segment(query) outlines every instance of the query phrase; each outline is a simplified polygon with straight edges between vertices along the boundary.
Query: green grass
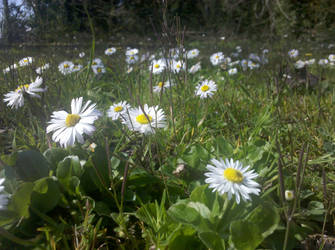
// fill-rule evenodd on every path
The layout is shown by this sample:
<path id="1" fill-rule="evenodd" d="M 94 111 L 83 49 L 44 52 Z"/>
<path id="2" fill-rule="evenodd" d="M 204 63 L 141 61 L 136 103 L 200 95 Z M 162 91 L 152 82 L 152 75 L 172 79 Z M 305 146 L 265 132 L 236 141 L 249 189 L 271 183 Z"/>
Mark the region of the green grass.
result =
<path id="1" fill-rule="evenodd" d="M 183 72 L 176 74 L 166 71 L 159 75 L 150 75 L 148 61 L 134 64 L 132 72 L 127 73 L 123 46 L 118 46 L 116 54 L 108 57 L 102 53 L 107 46 L 97 46 L 94 57 L 101 58 L 108 72 L 98 77 L 88 68 L 89 48 L 84 58 L 77 57 L 81 50 L 67 49 L 11 49 L 0 54 L 1 61 L 0 68 L 4 68 L 26 56 L 34 56 L 34 64 L 0 75 L 0 90 L 1 96 L 36 77 L 35 68 L 47 62 L 52 66 L 43 73 L 43 86 L 48 88 L 40 99 L 25 96 L 25 105 L 17 110 L 0 103 L 0 145 L 1 155 L 0 176 L 5 177 L 5 192 L 11 195 L 7 209 L 0 211 L 1 248 L 54 249 L 94 249 L 103 246 L 107 249 L 148 249 L 152 247 L 163 249 L 222 249 L 231 246 L 241 249 L 267 248 L 276 249 L 299 247 L 308 236 L 317 233 L 333 234 L 335 178 L 334 165 L 334 128 L 335 68 L 318 66 L 318 58 L 327 58 L 331 51 L 314 43 L 305 43 L 289 40 L 266 43 L 234 40 L 216 41 L 207 41 L 186 43 L 187 49 L 200 48 L 200 57 L 187 61 L 190 66 L 201 60 L 202 69 L 194 74 Z M 260 196 L 252 195 L 252 201 L 237 205 L 234 198 L 229 201 L 227 196 L 212 192 L 205 184 L 206 165 L 214 158 L 232 158 L 250 166 L 259 174 L 257 181 L 261 186 Z M 52 112 L 59 110 L 70 111 L 71 98 L 81 97 L 97 104 L 98 109 L 105 114 L 95 122 L 96 130 L 93 135 L 85 137 L 85 143 L 64 149 L 52 141 L 51 134 L 45 134 Z M 167 118 L 167 127 L 151 135 L 143 135 L 130 131 L 121 122 L 108 119 L 105 113 L 109 106 L 124 99 L 134 107 L 146 104 L 162 108 Z M 258 69 L 243 71 L 239 65 L 237 75 L 229 75 L 224 66 L 211 66 L 208 56 L 220 50 L 228 57 L 238 44 L 244 49 L 239 59 L 247 58 L 250 52 L 261 54 L 262 48 L 269 48 L 269 62 Z M 308 71 L 322 79 L 315 88 L 306 88 L 304 84 L 292 89 L 282 77 L 283 69 L 288 67 L 292 76 L 296 75 L 292 61 L 286 54 L 292 48 L 299 49 L 301 60 L 311 58 L 304 53 L 311 53 L 316 63 L 308 67 Z M 218 89 L 212 98 L 202 99 L 194 95 L 195 87 L 202 78 L 216 81 Z M 64 76 L 57 69 L 59 63 L 67 59 L 85 66 L 82 71 Z M 152 93 L 152 86 L 168 78 L 176 84 L 162 94 Z M 294 201 L 286 201 L 282 195 L 285 190 L 297 190 Z M 157 57 L 160 50 L 148 51 Z M 93 150 L 88 146 L 93 142 L 98 146 Z M 146 49 L 140 49 L 140 56 L 146 53 Z M 177 167 L 184 169 L 179 172 L 175 171 Z"/>

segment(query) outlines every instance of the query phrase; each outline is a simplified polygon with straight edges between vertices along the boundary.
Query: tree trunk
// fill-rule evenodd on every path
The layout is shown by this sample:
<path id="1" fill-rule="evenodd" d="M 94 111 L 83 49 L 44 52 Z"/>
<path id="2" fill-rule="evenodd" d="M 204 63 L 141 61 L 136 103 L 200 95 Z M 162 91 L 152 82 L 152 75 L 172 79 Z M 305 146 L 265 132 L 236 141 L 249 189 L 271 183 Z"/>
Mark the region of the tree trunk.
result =
<path id="1" fill-rule="evenodd" d="M 2 32 L 4 42 L 7 43 L 9 42 L 9 30 L 10 32 L 9 23 L 9 13 L 8 0 L 3 0 L 3 13 L 4 19 L 3 30 L 3 34 Z"/>

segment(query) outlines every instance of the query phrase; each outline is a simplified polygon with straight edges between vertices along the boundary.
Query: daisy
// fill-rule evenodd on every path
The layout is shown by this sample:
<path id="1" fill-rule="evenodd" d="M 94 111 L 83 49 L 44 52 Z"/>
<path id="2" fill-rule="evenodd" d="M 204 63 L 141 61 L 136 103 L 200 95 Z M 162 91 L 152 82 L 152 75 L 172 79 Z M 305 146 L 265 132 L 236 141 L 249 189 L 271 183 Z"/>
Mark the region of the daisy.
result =
<path id="1" fill-rule="evenodd" d="M 285 199 L 288 201 L 290 201 L 294 199 L 294 191 L 292 190 L 285 190 Z"/>
<path id="2" fill-rule="evenodd" d="M 307 65 L 311 65 L 315 63 L 315 59 L 313 57 L 312 59 L 306 60 L 304 63 Z"/>
<path id="3" fill-rule="evenodd" d="M 92 62 L 91 66 L 93 66 L 102 65 L 103 64 L 101 59 L 99 58 L 95 58 Z"/>
<path id="4" fill-rule="evenodd" d="M 236 201 L 239 205 L 241 197 L 246 203 L 247 200 L 251 200 L 250 194 L 258 195 L 260 191 L 260 185 L 253 180 L 259 175 L 252 170 L 248 171 L 250 166 L 245 167 L 238 161 L 235 162 L 231 159 L 221 159 L 217 160 L 213 158 L 211 161 L 212 165 L 208 164 L 206 168 L 210 171 L 204 174 L 208 177 L 205 181 L 213 191 L 218 191 L 222 195 L 225 193 L 227 193 L 229 201 L 234 194 Z"/>
<path id="5" fill-rule="evenodd" d="M 126 60 L 127 64 L 134 64 L 139 60 L 139 56 L 137 55 L 129 55 L 131 56 L 126 56 Z"/>
<path id="6" fill-rule="evenodd" d="M 103 64 L 98 64 L 100 65 L 96 65 L 92 66 L 92 69 L 95 75 L 102 74 L 106 72 L 106 70 Z"/>
<path id="7" fill-rule="evenodd" d="M 19 61 L 19 66 L 22 66 L 20 67 L 25 66 L 26 66 L 32 63 L 33 62 L 33 58 L 31 57 L 26 57 L 22 59 Z"/>
<path id="8" fill-rule="evenodd" d="M 121 102 L 111 105 L 107 112 L 107 116 L 112 118 L 112 120 L 116 120 L 123 116 L 124 118 L 127 114 L 127 110 L 129 110 L 131 106 L 125 101 L 121 101 Z"/>
<path id="9" fill-rule="evenodd" d="M 74 62 L 68 61 L 63 61 L 65 62 L 60 63 L 58 67 L 59 71 L 64 75 L 66 75 L 72 73 L 72 69 L 74 64 L 72 63 Z"/>
<path id="10" fill-rule="evenodd" d="M 195 95 L 200 96 L 201 99 L 213 96 L 215 91 L 217 91 L 217 86 L 214 81 L 205 79 L 207 80 L 205 80 L 201 81 L 197 86 L 195 91 Z"/>
<path id="11" fill-rule="evenodd" d="M 179 73 L 181 69 L 185 69 L 185 65 L 184 62 L 179 60 L 180 61 L 177 61 L 173 60 L 172 63 L 172 72 L 177 73 Z"/>
<path id="12" fill-rule="evenodd" d="M 79 57 L 82 58 L 85 56 L 85 52 L 81 52 L 80 54 L 79 52 Z"/>
<path id="13" fill-rule="evenodd" d="M 241 53 L 242 51 L 242 50 L 241 46 L 236 46 L 235 51 L 236 49 L 237 53 Z"/>
<path id="14" fill-rule="evenodd" d="M 145 134 L 150 134 L 155 133 L 154 129 L 158 128 L 162 128 L 166 127 L 166 118 L 163 110 L 158 108 L 158 106 L 150 107 L 149 108 L 147 104 L 145 104 L 142 111 L 142 107 L 130 109 L 125 121 L 123 121 L 128 127 L 131 130 L 139 132 Z"/>
<path id="15" fill-rule="evenodd" d="M 72 99 L 71 104 L 71 112 L 70 114 L 63 110 L 61 111 L 55 111 L 51 116 L 52 120 L 48 123 L 51 124 L 46 128 L 47 133 L 54 132 L 52 136 L 53 141 L 58 142 L 62 147 L 66 147 L 74 145 L 75 141 L 77 141 L 82 144 L 84 141 L 83 134 L 92 135 L 96 128 L 93 125 L 94 121 L 98 119 L 101 114 L 96 108 L 96 104 L 91 104 L 91 101 L 87 101 L 85 105 L 83 105 L 83 97 L 81 97 L 76 99 Z"/>
<path id="16" fill-rule="evenodd" d="M 17 87 L 17 89 L 6 94 L 5 93 L 5 97 L 4 102 L 8 102 L 6 106 L 11 106 L 11 108 L 15 108 L 18 109 L 18 108 L 23 106 L 24 104 L 24 93 L 28 94 L 33 97 L 40 98 L 40 95 L 36 94 L 39 92 L 43 92 L 47 90 L 39 87 L 43 83 L 43 79 L 41 77 L 37 77 L 35 81 L 29 84 L 23 84 Z"/>
<path id="17" fill-rule="evenodd" d="M 194 65 L 189 69 L 189 73 L 193 74 L 200 70 L 201 68 L 201 64 L 199 61 L 198 63 Z"/>
<path id="18" fill-rule="evenodd" d="M 155 86 L 153 88 L 153 92 L 158 93 L 160 93 L 161 91 L 165 91 L 163 90 L 169 88 L 174 85 L 172 84 L 168 81 L 164 81 L 166 82 L 160 82 Z"/>
<path id="19" fill-rule="evenodd" d="M 294 65 L 296 69 L 300 69 L 304 67 L 305 67 L 305 62 L 301 60 L 298 60 Z"/>
<path id="20" fill-rule="evenodd" d="M 77 65 L 73 65 L 72 72 L 77 72 L 79 71 L 84 67 L 80 64 L 75 64 Z"/>
<path id="21" fill-rule="evenodd" d="M 130 56 L 137 55 L 139 51 L 137 48 L 131 49 L 132 48 L 127 48 L 125 55 L 128 56 Z"/>
<path id="22" fill-rule="evenodd" d="M 248 64 L 249 64 L 248 60 L 244 59 L 241 61 L 241 65 L 244 72 L 245 71 L 248 69 Z"/>
<path id="23" fill-rule="evenodd" d="M 318 62 L 318 64 L 322 66 L 328 64 L 328 59 L 320 59 Z"/>
<path id="24" fill-rule="evenodd" d="M 260 57 L 256 54 L 252 53 L 249 54 L 249 59 L 250 59 L 256 62 L 261 62 L 261 61 Z"/>
<path id="25" fill-rule="evenodd" d="M 222 63 L 222 62 L 224 58 L 224 56 L 222 52 L 217 52 L 210 56 L 210 60 L 212 64 L 213 65 L 215 66 L 221 63 Z"/>
<path id="26" fill-rule="evenodd" d="M 233 75 L 237 74 L 237 68 L 231 68 L 233 69 L 229 69 L 228 72 L 229 75 Z"/>
<path id="27" fill-rule="evenodd" d="M 299 51 L 297 49 L 293 49 L 289 51 L 288 54 L 290 58 L 295 58 L 299 55 Z"/>
<path id="28" fill-rule="evenodd" d="M 197 49 L 193 49 L 189 51 L 188 51 L 186 56 L 187 56 L 188 59 L 192 59 L 198 56 L 199 54 L 199 50 Z"/>
<path id="29" fill-rule="evenodd" d="M 329 61 L 331 62 L 335 62 L 335 55 L 334 54 L 330 54 L 328 58 Z"/>
<path id="30" fill-rule="evenodd" d="M 165 68 L 166 68 L 166 64 L 164 60 L 163 59 L 159 59 L 157 60 L 153 60 L 150 66 L 149 65 L 149 70 L 153 72 L 153 74 L 158 74 L 162 73 Z"/>
<path id="31" fill-rule="evenodd" d="M 106 54 L 104 55 L 109 55 L 107 56 L 114 54 L 116 52 L 116 48 L 112 47 L 107 49 L 106 49 L 104 53 Z"/>
<path id="32" fill-rule="evenodd" d="M 40 75 L 46 70 L 49 69 L 50 66 L 49 63 L 46 64 L 36 69 L 35 72 Z"/>

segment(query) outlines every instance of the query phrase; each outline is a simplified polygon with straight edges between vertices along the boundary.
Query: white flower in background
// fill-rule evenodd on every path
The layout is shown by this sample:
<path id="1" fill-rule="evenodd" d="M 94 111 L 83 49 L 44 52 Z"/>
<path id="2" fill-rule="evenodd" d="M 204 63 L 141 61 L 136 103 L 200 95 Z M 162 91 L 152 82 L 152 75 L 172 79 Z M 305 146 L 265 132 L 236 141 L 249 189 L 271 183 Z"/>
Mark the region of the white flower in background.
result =
<path id="1" fill-rule="evenodd" d="M 197 49 L 193 49 L 189 51 L 188 51 L 186 56 L 187 56 L 188 59 L 192 59 L 197 57 L 199 55 L 200 51 Z"/>
<path id="2" fill-rule="evenodd" d="M 166 67 L 166 63 L 164 59 L 160 59 L 156 60 L 153 60 L 150 66 L 149 67 L 149 71 L 152 71 L 153 74 L 159 74 L 163 72 Z"/>
<path id="3" fill-rule="evenodd" d="M 329 61 L 331 62 L 335 62 L 335 55 L 334 54 L 330 54 L 328 58 Z"/>
<path id="4" fill-rule="evenodd" d="M 133 71 L 133 67 L 132 67 L 128 65 L 127 70 L 127 74 L 129 74 Z"/>
<path id="5" fill-rule="evenodd" d="M 72 69 L 74 64 L 72 63 L 74 62 L 68 61 L 63 61 L 65 62 L 60 63 L 58 67 L 59 71 L 64 75 L 66 75 L 72 73 Z"/>
<path id="6" fill-rule="evenodd" d="M 285 190 L 285 199 L 288 201 L 290 201 L 294 199 L 294 191 L 292 190 Z"/>
<path id="7" fill-rule="evenodd" d="M 223 35 L 221 38 L 220 36 L 220 40 L 225 40 L 225 37 Z"/>
<path id="8" fill-rule="evenodd" d="M 96 59 L 92 60 L 92 62 L 91 66 L 94 66 L 103 65 L 103 63 L 101 59 L 99 58 L 94 58 Z"/>
<path id="9" fill-rule="evenodd" d="M 104 74 L 106 71 L 105 67 L 103 66 L 105 65 L 100 64 L 98 65 L 96 65 L 92 66 L 92 69 L 95 75 L 102 74 Z"/>
<path id="10" fill-rule="evenodd" d="M 18 67 L 19 66 L 15 63 L 16 64 L 11 65 L 3 70 L 4 75 L 5 74 L 9 72 L 14 69 L 17 69 Z"/>
<path id="11" fill-rule="evenodd" d="M 26 57 L 22 59 L 19 61 L 19 66 L 22 66 L 20 67 L 29 65 L 33 62 L 33 58 L 31 57 Z"/>
<path id="12" fill-rule="evenodd" d="M 199 62 L 194 65 L 189 69 L 189 73 L 194 74 L 195 73 L 201 69 L 201 62 Z"/>
<path id="13" fill-rule="evenodd" d="M 35 72 L 40 75 L 46 70 L 50 68 L 50 67 L 49 63 L 46 64 L 36 69 Z"/>
<path id="14" fill-rule="evenodd" d="M 256 54 L 252 53 L 249 54 L 249 59 L 256 62 L 261 62 L 261 61 L 260 57 Z"/>
<path id="15" fill-rule="evenodd" d="M 299 55 L 299 51 L 297 49 L 293 49 L 289 51 L 288 54 L 290 58 L 295 58 Z"/>
<path id="16" fill-rule="evenodd" d="M 230 64 L 232 60 L 231 59 L 230 57 L 225 57 L 222 61 L 223 63 L 228 65 L 229 64 Z"/>
<path id="17" fill-rule="evenodd" d="M 328 63 L 328 59 L 320 59 L 318 62 L 319 65 L 324 66 L 322 65 L 327 65 Z"/>
<path id="18" fill-rule="evenodd" d="M 41 96 L 36 93 L 47 91 L 39 86 L 43 83 L 43 79 L 41 77 L 37 77 L 35 81 L 29 84 L 25 84 L 18 86 L 16 90 L 5 94 L 4 102 L 8 102 L 6 106 L 11 106 L 11 108 L 16 108 L 16 109 L 23 106 L 24 104 L 24 95 L 25 93 L 31 96 L 37 98 L 41 98 L 39 97 Z"/>
<path id="19" fill-rule="evenodd" d="M 106 54 L 104 55 L 111 55 L 115 53 L 116 52 L 116 48 L 112 47 L 111 48 L 107 48 L 104 53 Z"/>
<path id="20" fill-rule="evenodd" d="M 155 133 L 155 129 L 160 128 L 164 128 L 167 126 L 166 119 L 165 115 L 163 110 L 158 107 L 159 106 L 149 107 L 146 103 L 143 108 L 139 107 L 140 108 L 134 108 L 129 110 L 129 115 L 125 116 L 126 120 L 124 122 L 128 127 L 130 130 L 139 132 L 145 134 L 150 134 Z"/>
<path id="21" fill-rule="evenodd" d="M 77 72 L 79 71 L 84 67 L 80 64 L 75 64 L 77 65 L 73 65 L 72 72 Z"/>
<path id="22" fill-rule="evenodd" d="M 292 77 L 291 76 L 287 74 L 283 74 L 282 77 L 284 80 L 287 79 L 291 79 Z"/>
<path id="23" fill-rule="evenodd" d="M 178 59 L 180 58 L 180 54 L 182 54 L 186 51 L 185 50 L 184 48 L 173 48 L 169 50 L 169 57 L 173 59 Z"/>
<path id="24" fill-rule="evenodd" d="M 305 62 L 301 60 L 298 60 L 294 65 L 296 69 L 300 69 L 304 67 L 305 67 Z"/>
<path id="25" fill-rule="evenodd" d="M 127 64 L 134 64 L 139 60 L 139 56 L 137 55 L 129 55 L 131 56 L 127 56 L 126 59 Z"/>
<path id="26" fill-rule="evenodd" d="M 125 55 L 128 56 L 133 56 L 138 54 L 139 50 L 137 48 L 131 49 L 132 48 L 127 48 Z"/>
<path id="27" fill-rule="evenodd" d="M 261 52 L 264 54 L 269 53 L 269 50 L 267 49 L 265 49 Z"/>
<path id="28" fill-rule="evenodd" d="M 248 60 L 244 59 L 241 61 L 241 65 L 244 72 L 245 71 L 248 69 Z"/>
<path id="29" fill-rule="evenodd" d="M 255 68 L 259 68 L 261 66 L 259 64 L 254 62 L 254 61 L 249 60 L 248 62 L 248 66 L 251 70 Z"/>
<path id="30" fill-rule="evenodd" d="M 214 81 L 205 79 L 205 80 L 202 81 L 196 86 L 195 95 L 199 96 L 201 99 L 209 97 L 212 97 L 217 90 L 217 86 Z"/>
<path id="31" fill-rule="evenodd" d="M 314 58 L 304 61 L 305 65 L 311 65 L 315 63 L 315 59 Z"/>
<path id="32" fill-rule="evenodd" d="M 162 82 L 163 81 L 159 82 L 156 86 L 153 87 L 153 92 L 158 93 L 160 93 L 161 91 L 165 91 L 163 90 L 169 88 L 174 85 L 168 81 Z"/>
<path id="33" fill-rule="evenodd" d="M 117 119 L 126 117 L 128 114 L 127 115 L 127 110 L 129 110 L 131 106 L 125 101 L 121 101 L 121 102 L 111 105 L 107 112 L 107 116 L 112 118 L 112 120 L 117 120 Z"/>
<path id="34" fill-rule="evenodd" d="M 229 75 L 233 75 L 237 74 L 237 68 L 231 68 L 233 69 L 229 69 L 228 72 Z"/>
<path id="35" fill-rule="evenodd" d="M 210 171 L 204 174 L 208 177 L 205 181 L 213 191 L 218 191 L 222 195 L 227 193 L 229 201 L 234 194 L 236 202 L 238 205 L 241 199 L 246 202 L 246 201 L 251 200 L 250 194 L 259 195 L 260 191 L 260 185 L 253 180 L 259 175 L 252 170 L 248 170 L 250 166 L 243 167 L 243 165 L 238 161 L 235 162 L 231 159 L 221 159 L 217 160 L 212 158 L 211 163 L 212 164 L 208 164 L 206 168 Z"/>
<path id="36" fill-rule="evenodd" d="M 1 210 L 5 209 L 8 203 L 8 196 L 5 194 L 0 194 L 0 210 Z M 4 183 L 5 179 L 6 178 L 0 178 L 0 191 L 1 193 L 4 189 L 4 186 L 2 184 Z"/>
<path id="37" fill-rule="evenodd" d="M 72 99 L 71 104 L 71 113 L 67 113 L 65 110 L 52 112 L 50 124 L 47 128 L 47 133 L 53 132 L 52 140 L 59 143 L 63 147 L 68 147 L 73 145 L 77 141 L 82 144 L 84 141 L 83 134 L 92 135 L 96 128 L 93 125 L 94 121 L 98 119 L 101 114 L 96 108 L 96 104 L 91 104 L 91 101 L 87 101 L 85 105 L 83 105 L 83 99 L 81 96 L 80 98 Z"/>
<path id="38" fill-rule="evenodd" d="M 242 51 L 242 50 L 241 46 L 236 46 L 235 51 L 236 49 L 237 53 L 241 53 Z"/>
<path id="39" fill-rule="evenodd" d="M 177 61 L 173 60 L 172 63 L 172 72 L 177 73 L 179 73 L 182 68 L 184 70 L 185 69 L 185 65 L 184 62 L 179 60 L 180 61 Z"/>
<path id="40" fill-rule="evenodd" d="M 81 52 L 80 54 L 79 52 L 79 57 L 82 58 L 85 56 L 85 52 Z"/>
<path id="41" fill-rule="evenodd" d="M 222 62 L 224 58 L 224 56 L 222 52 L 217 52 L 210 56 L 210 60 L 212 64 L 213 65 L 215 66 L 221 63 L 222 63 Z"/>
<path id="42" fill-rule="evenodd" d="M 240 64 L 240 62 L 238 59 L 237 61 L 231 62 L 227 65 L 230 67 Z"/>

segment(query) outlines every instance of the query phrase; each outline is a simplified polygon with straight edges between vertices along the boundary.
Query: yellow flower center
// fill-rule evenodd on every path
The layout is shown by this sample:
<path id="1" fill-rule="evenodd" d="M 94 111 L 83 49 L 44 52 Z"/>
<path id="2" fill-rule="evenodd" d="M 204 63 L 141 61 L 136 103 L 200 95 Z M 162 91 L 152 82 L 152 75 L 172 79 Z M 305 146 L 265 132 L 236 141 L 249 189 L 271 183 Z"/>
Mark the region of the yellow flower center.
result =
<path id="1" fill-rule="evenodd" d="M 159 82 L 158 85 L 158 87 L 162 88 L 163 86 L 163 82 Z"/>
<path id="2" fill-rule="evenodd" d="M 225 178 L 229 181 L 236 183 L 241 183 L 243 180 L 243 175 L 240 171 L 233 168 L 228 168 L 226 169 L 225 169 L 223 174 Z"/>
<path id="3" fill-rule="evenodd" d="M 144 114 L 141 114 L 136 117 L 136 121 L 141 124 L 147 124 L 152 121 L 152 117 L 149 115 L 145 116 Z"/>
<path id="4" fill-rule="evenodd" d="M 102 69 L 101 68 L 97 68 L 97 72 L 100 73 L 102 72 Z"/>
<path id="5" fill-rule="evenodd" d="M 157 69 L 161 66 L 158 64 L 156 64 L 153 66 Z"/>
<path id="6" fill-rule="evenodd" d="M 69 68 L 69 65 L 68 64 L 64 64 L 63 67 L 65 68 Z"/>
<path id="7" fill-rule="evenodd" d="M 133 60 L 134 60 L 134 56 L 131 56 L 130 59 Z"/>
<path id="8" fill-rule="evenodd" d="M 217 54 L 215 58 L 218 59 L 219 59 L 219 56 Z"/>
<path id="9" fill-rule="evenodd" d="M 195 52 L 194 50 L 192 53 L 193 55 L 197 53 Z"/>
<path id="10" fill-rule="evenodd" d="M 24 62 L 27 63 L 28 61 L 28 59 L 24 59 Z"/>
<path id="11" fill-rule="evenodd" d="M 97 63 L 96 62 L 92 62 L 92 65 L 97 65 Z"/>
<path id="12" fill-rule="evenodd" d="M 179 68 L 182 66 L 179 64 L 178 63 L 176 67 Z"/>
<path id="13" fill-rule="evenodd" d="M 208 85 L 204 85 L 201 87 L 201 91 L 204 92 L 208 91 L 209 90 L 209 86 Z"/>
<path id="14" fill-rule="evenodd" d="M 306 53 L 305 56 L 312 56 L 312 53 Z"/>
<path id="15" fill-rule="evenodd" d="M 115 112 L 121 112 L 123 109 L 123 107 L 121 106 L 116 106 L 114 109 Z"/>
<path id="16" fill-rule="evenodd" d="M 23 89 L 26 88 L 24 89 L 28 89 L 29 85 L 30 84 L 26 84 L 18 86 L 16 90 L 14 91 L 18 92 Z"/>
<path id="17" fill-rule="evenodd" d="M 65 121 L 65 125 L 68 127 L 72 127 L 76 125 L 79 121 L 82 118 L 79 115 L 75 114 L 68 114 Z"/>

